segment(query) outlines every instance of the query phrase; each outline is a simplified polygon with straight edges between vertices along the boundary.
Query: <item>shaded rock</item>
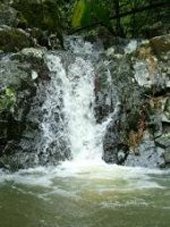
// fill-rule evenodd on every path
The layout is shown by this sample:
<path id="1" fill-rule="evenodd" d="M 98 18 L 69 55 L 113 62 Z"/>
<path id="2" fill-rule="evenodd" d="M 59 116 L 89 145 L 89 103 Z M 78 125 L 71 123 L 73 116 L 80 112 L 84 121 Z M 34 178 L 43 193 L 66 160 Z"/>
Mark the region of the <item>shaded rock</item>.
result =
<path id="1" fill-rule="evenodd" d="M 14 58 L 14 55 L 10 55 L 3 57 L 0 61 L 0 82 L 1 86 L 0 93 L 0 145 L 1 143 L 0 150 L 0 162 L 7 168 L 14 168 L 7 163 L 15 163 L 15 154 L 22 148 L 19 144 L 22 137 L 23 131 L 27 129 L 28 125 L 26 118 L 28 113 L 29 113 L 33 98 L 36 94 L 37 86 L 31 76 L 31 70 L 26 63 L 22 63 L 18 60 L 11 59 L 11 57 Z M 24 69 L 27 68 L 27 70 Z"/>
<path id="2" fill-rule="evenodd" d="M 162 122 L 167 123 L 167 124 L 170 123 L 170 98 L 169 97 L 165 97 L 161 100 L 163 101 L 162 106 Z"/>
<path id="3" fill-rule="evenodd" d="M 166 52 L 170 51 L 170 34 L 165 34 L 167 35 L 157 36 L 151 39 L 150 40 L 151 47 L 152 47 L 154 51 L 158 56 L 162 54 L 163 53 L 168 53 Z"/>
<path id="4" fill-rule="evenodd" d="M 47 67 L 44 59 L 44 55 L 46 50 L 46 48 L 36 48 L 30 47 L 32 48 L 25 48 L 13 56 L 11 57 L 14 61 L 15 60 L 19 61 L 24 64 L 20 66 L 22 69 L 29 73 L 30 73 L 30 67 L 31 69 L 31 74 L 32 80 L 34 76 L 35 77 L 34 80 L 49 80 L 49 76 L 48 75 L 49 71 Z"/>
<path id="5" fill-rule="evenodd" d="M 17 11 L 13 8 L 8 5 L 7 5 L 0 3 L 0 27 L 1 25 L 16 26 L 17 24 Z"/>
<path id="6" fill-rule="evenodd" d="M 57 1 L 51 0 L 47 0 L 43 1 L 43 6 L 41 1 L 34 1 L 26 0 L 24 1 L 20 0 L 18 1 L 14 1 L 12 4 L 13 7 L 21 13 L 21 24 L 17 25 L 21 27 L 23 27 L 22 22 L 23 20 L 25 24 L 24 27 L 35 28 L 35 27 L 39 29 L 44 31 L 48 31 L 48 36 L 55 33 L 57 37 L 59 45 L 57 48 L 63 46 L 62 27 L 62 23 L 60 17 L 60 13 L 58 5 L 59 5 Z"/>
<path id="7" fill-rule="evenodd" d="M 116 103 L 121 103 L 121 107 L 118 114 L 113 119 L 107 129 L 104 137 L 103 144 L 103 158 L 106 162 L 122 164 L 126 158 L 128 153 L 129 145 L 129 135 L 130 131 L 138 131 L 138 127 L 140 122 L 142 123 L 141 129 L 143 130 L 145 126 L 145 99 L 142 95 L 143 91 L 135 81 L 133 68 L 131 67 L 132 63 L 130 57 L 127 52 L 127 55 L 118 54 L 110 49 L 106 51 L 106 56 L 105 60 L 99 62 L 98 65 L 96 79 L 95 83 L 96 101 L 95 112 L 97 121 L 101 123 L 112 113 L 115 111 Z"/>
<path id="8" fill-rule="evenodd" d="M 165 162 L 166 164 L 170 164 L 170 148 L 169 150 L 165 152 L 163 156 L 164 156 Z"/>
<path id="9" fill-rule="evenodd" d="M 0 30 L 0 49 L 6 52 L 16 52 L 24 48 L 34 46 L 34 42 L 30 36 L 29 35 L 29 34 L 24 31 L 20 29 L 4 26 L 3 28 L 1 25 Z"/>

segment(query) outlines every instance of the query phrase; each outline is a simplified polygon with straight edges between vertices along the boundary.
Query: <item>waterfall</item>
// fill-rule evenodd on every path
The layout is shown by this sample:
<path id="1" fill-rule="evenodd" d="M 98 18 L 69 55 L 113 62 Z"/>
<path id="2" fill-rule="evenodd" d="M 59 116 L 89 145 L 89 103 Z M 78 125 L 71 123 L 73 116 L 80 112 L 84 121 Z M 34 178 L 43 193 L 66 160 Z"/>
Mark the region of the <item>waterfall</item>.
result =
<path id="1" fill-rule="evenodd" d="M 49 156 L 49 152 L 55 155 L 56 151 L 62 155 L 72 156 L 74 160 L 85 159 L 101 159 L 102 155 L 102 139 L 105 129 L 110 122 L 111 118 L 101 124 L 97 124 L 96 122 L 94 110 L 95 104 L 95 66 L 94 55 L 97 59 L 99 52 L 94 50 L 94 47 L 90 44 L 81 40 L 74 45 L 74 42 L 70 42 L 71 56 L 71 60 L 61 53 L 53 52 L 46 54 L 46 61 L 50 72 L 51 80 L 46 90 L 46 99 L 42 107 L 43 119 L 41 126 L 43 134 L 42 132 L 41 146 L 39 148 L 44 159 Z"/>

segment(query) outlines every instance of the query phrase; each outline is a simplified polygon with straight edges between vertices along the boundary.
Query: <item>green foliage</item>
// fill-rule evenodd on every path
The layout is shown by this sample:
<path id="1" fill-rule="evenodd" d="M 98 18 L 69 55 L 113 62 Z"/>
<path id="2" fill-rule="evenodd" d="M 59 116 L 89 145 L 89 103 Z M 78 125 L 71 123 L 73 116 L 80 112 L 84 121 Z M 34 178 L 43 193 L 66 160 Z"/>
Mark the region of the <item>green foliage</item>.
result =
<path id="1" fill-rule="evenodd" d="M 81 26 L 81 22 L 84 14 L 86 10 L 85 10 L 87 5 L 85 4 L 85 0 L 78 0 L 80 1 L 76 2 L 73 12 L 72 20 L 71 25 L 72 23 L 73 28 L 79 27 Z"/>
<path id="2" fill-rule="evenodd" d="M 155 30 L 155 24 L 161 21 L 164 28 L 168 27 L 168 19 L 169 11 L 166 7 L 166 2 L 168 5 L 168 0 L 161 0 L 157 2 L 152 0 L 135 0 L 131 1 L 125 0 L 77 0 L 74 6 L 74 9 L 72 15 L 72 21 L 71 25 L 74 30 L 85 27 L 90 27 L 92 24 L 94 29 L 96 25 L 104 25 L 110 31 L 116 35 L 124 36 L 129 37 L 136 37 L 140 36 L 146 37 L 153 36 L 159 34 L 159 30 Z M 155 6 L 159 4 L 159 7 Z"/>
<path id="3" fill-rule="evenodd" d="M 75 4 L 72 17 L 72 23 L 71 23 L 73 28 L 78 28 L 82 26 L 87 26 L 91 24 L 92 23 L 100 21 L 102 23 L 109 26 L 110 22 L 108 15 L 110 14 L 109 9 L 105 1 L 101 1 L 95 0 L 91 1 L 87 0 L 78 0 Z"/>
<path id="4" fill-rule="evenodd" d="M 3 93 L 3 94 L 0 95 L 0 112 L 4 111 L 5 110 L 11 111 L 12 112 L 14 111 L 14 107 L 16 102 L 16 93 L 14 89 L 10 88 L 6 88 Z"/>

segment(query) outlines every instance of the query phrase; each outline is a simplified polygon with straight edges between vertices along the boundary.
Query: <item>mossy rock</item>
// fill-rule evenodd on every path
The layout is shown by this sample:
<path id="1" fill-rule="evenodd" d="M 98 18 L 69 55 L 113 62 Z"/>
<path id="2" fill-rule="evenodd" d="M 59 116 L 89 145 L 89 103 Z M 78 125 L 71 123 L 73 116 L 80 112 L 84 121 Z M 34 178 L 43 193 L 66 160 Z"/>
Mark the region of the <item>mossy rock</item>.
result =
<path id="1" fill-rule="evenodd" d="M 17 12 L 14 8 L 7 6 L 9 5 L 2 4 L 0 1 L 0 25 L 16 26 L 17 22 Z"/>
<path id="2" fill-rule="evenodd" d="M 14 89 L 9 87 L 8 87 L 2 92 L 4 93 L 0 94 L 0 114 L 1 112 L 1 111 L 8 110 L 12 112 L 14 110 L 14 106 L 16 102 L 16 93 Z"/>
<path id="3" fill-rule="evenodd" d="M 170 51 L 170 34 L 166 34 L 168 35 L 157 36 L 153 38 L 150 40 L 150 44 L 155 53 L 159 56 L 160 55 L 163 53 L 168 53 L 166 52 Z"/>
<path id="4" fill-rule="evenodd" d="M 24 48 L 34 46 L 34 43 L 30 36 L 25 32 L 20 29 L 13 28 L 9 27 L 1 27 L 0 30 L 0 50 L 2 50 L 6 52 L 16 52 Z"/>
<path id="5" fill-rule="evenodd" d="M 48 0 L 42 1 L 19 0 L 14 2 L 12 5 L 14 8 L 20 12 L 21 20 L 22 21 L 24 21 L 25 26 L 29 27 L 30 28 L 37 28 L 48 31 L 50 35 L 50 33 L 56 33 L 61 43 L 63 43 L 62 30 L 62 25 L 60 17 L 60 12 L 57 1 Z"/>

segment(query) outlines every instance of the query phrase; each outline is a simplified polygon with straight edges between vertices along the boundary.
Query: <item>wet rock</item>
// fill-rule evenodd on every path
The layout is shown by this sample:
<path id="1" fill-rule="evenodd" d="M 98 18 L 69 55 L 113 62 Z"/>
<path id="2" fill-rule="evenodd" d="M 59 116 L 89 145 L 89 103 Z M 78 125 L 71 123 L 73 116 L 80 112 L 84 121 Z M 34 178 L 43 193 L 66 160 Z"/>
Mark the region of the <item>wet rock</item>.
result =
<path id="1" fill-rule="evenodd" d="M 22 69 L 29 73 L 30 73 L 30 67 L 31 69 L 31 75 L 32 79 L 37 81 L 37 80 L 41 81 L 42 80 L 48 80 L 50 79 L 48 75 L 49 71 L 47 67 L 44 59 L 44 55 L 46 51 L 46 48 L 36 48 L 30 47 L 32 48 L 25 48 L 13 56 L 11 57 L 14 61 L 15 60 L 19 61 L 24 64 L 20 66 Z"/>
<path id="2" fill-rule="evenodd" d="M 162 167 L 163 167 L 165 163 L 163 158 L 162 155 L 163 155 L 162 153 L 163 151 L 158 150 L 154 142 L 153 138 L 147 133 L 148 134 L 145 134 L 143 139 L 139 145 L 137 149 L 138 150 L 135 155 L 133 152 L 129 154 L 125 162 L 125 166 L 140 166 L 149 168 Z"/>
<path id="3" fill-rule="evenodd" d="M 23 135 L 23 131 L 28 129 L 29 124 L 27 121 L 27 116 L 30 110 L 33 98 L 36 94 L 37 85 L 31 76 L 32 71 L 29 65 L 18 60 L 14 59 L 14 55 L 7 55 L 0 60 L 0 82 L 1 86 L 0 93 L 0 145 L 1 143 L 0 150 L 0 162 L 7 168 L 12 168 L 14 162 L 15 164 L 16 156 L 17 152 L 24 149 L 20 146 L 20 141 Z M 11 163 L 11 167 L 9 163 Z"/>
<path id="4" fill-rule="evenodd" d="M 123 164 L 127 157 L 127 150 L 125 149 L 123 150 L 119 150 L 119 152 L 117 154 L 118 164 Z"/>
<path id="5" fill-rule="evenodd" d="M 164 97 L 163 102 L 164 100 L 162 111 L 163 109 L 162 114 L 162 122 L 169 124 L 170 124 L 170 98 L 168 97 Z"/>
<path id="6" fill-rule="evenodd" d="M 98 64 L 98 71 L 96 80 L 96 101 L 95 112 L 97 121 L 101 123 L 112 113 L 115 111 L 116 103 L 121 102 L 121 108 L 119 113 L 116 118 L 115 117 L 106 130 L 103 142 L 103 158 L 106 162 L 122 164 L 127 156 L 129 144 L 129 134 L 131 130 L 138 131 L 138 125 L 140 120 L 145 118 L 144 102 L 144 96 L 142 99 L 142 94 L 143 92 L 139 85 L 135 81 L 133 68 L 131 67 L 132 63 L 128 54 L 124 55 L 115 53 L 114 50 L 106 50 L 106 58 Z"/>
<path id="7" fill-rule="evenodd" d="M 118 123 L 121 112 L 122 107 L 121 107 L 120 103 L 117 103 L 117 104 L 112 115 L 112 119 L 106 130 L 106 132 L 103 141 L 103 160 L 108 163 L 112 163 L 121 164 L 125 159 L 127 152 L 127 146 L 123 144 L 122 143 L 120 135 L 117 130 Z"/>
<path id="8" fill-rule="evenodd" d="M 164 159 L 166 164 L 170 164 L 170 149 L 167 149 L 169 150 L 165 152 L 164 155 Z"/>

